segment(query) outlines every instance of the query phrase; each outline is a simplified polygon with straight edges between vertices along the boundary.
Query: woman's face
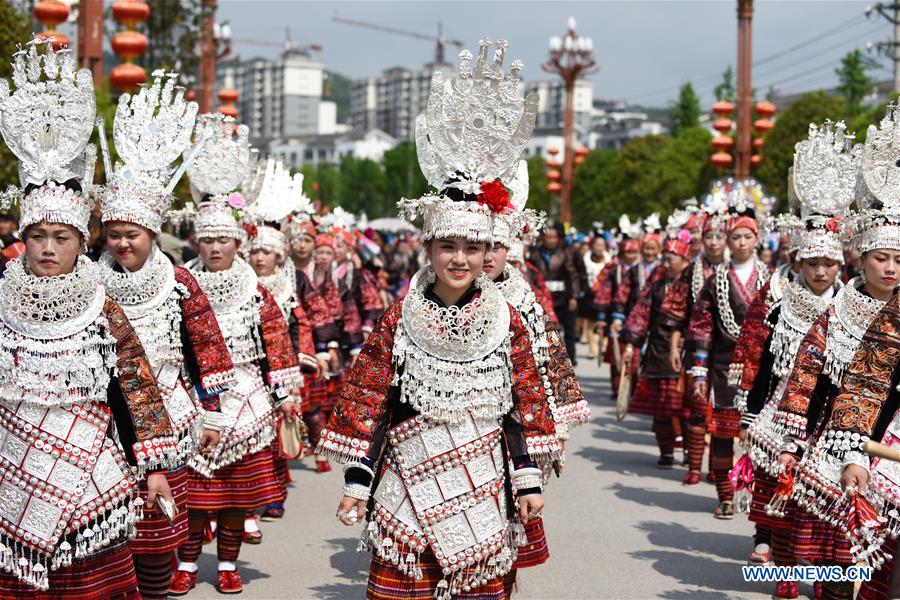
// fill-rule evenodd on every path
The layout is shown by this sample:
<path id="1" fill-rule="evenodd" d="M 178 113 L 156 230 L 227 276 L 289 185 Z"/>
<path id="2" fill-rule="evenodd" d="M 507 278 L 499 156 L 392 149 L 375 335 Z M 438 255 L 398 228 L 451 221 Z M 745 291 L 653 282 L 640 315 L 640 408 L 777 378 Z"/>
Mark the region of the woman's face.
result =
<path id="1" fill-rule="evenodd" d="M 654 240 L 649 240 L 642 245 L 640 250 L 643 262 L 648 263 L 656 261 L 659 257 L 660 251 L 661 251 L 660 244 Z"/>
<path id="2" fill-rule="evenodd" d="M 25 249 L 26 263 L 31 273 L 39 277 L 49 277 L 67 274 L 72 272 L 83 245 L 83 238 L 79 231 L 71 226 L 59 223 L 42 222 L 29 226 L 25 233 Z"/>
<path id="3" fill-rule="evenodd" d="M 279 263 L 279 255 L 275 252 L 261 248 L 250 251 L 249 260 L 250 264 L 258 276 L 269 276 L 274 274 L 275 270 Z"/>
<path id="4" fill-rule="evenodd" d="M 731 257 L 733 261 L 740 264 L 746 262 L 752 258 L 758 241 L 757 234 L 747 227 L 737 227 L 728 234 L 728 247 L 731 253 Z"/>
<path id="5" fill-rule="evenodd" d="M 198 246 L 198 252 L 206 269 L 211 272 L 217 272 L 227 270 L 232 267 L 238 250 L 239 244 L 237 240 L 233 238 L 223 236 L 215 238 L 204 237 L 199 239 Z"/>
<path id="6" fill-rule="evenodd" d="M 593 255 L 598 257 L 604 255 L 602 254 L 607 251 L 607 247 L 605 238 L 598 236 L 593 241 L 591 250 Z"/>
<path id="7" fill-rule="evenodd" d="M 476 242 L 458 237 L 434 239 L 428 249 L 428 254 L 436 275 L 437 281 L 445 287 L 455 291 L 464 291 L 469 288 L 483 267 L 487 250 L 487 244 L 483 242 Z"/>
<path id="8" fill-rule="evenodd" d="M 862 266 L 866 283 L 866 287 L 873 296 L 882 300 L 886 300 L 892 295 L 900 280 L 900 251 L 884 249 L 875 249 L 864 254 L 862 258 Z"/>
<path id="9" fill-rule="evenodd" d="M 663 256 L 663 262 L 666 269 L 668 277 L 671 279 L 675 279 L 682 273 L 689 263 L 688 259 L 678 254 L 671 252 L 666 252 Z"/>
<path id="10" fill-rule="evenodd" d="M 803 259 L 800 264 L 802 273 L 810 291 L 817 296 L 822 294 L 833 285 L 840 270 L 841 263 L 838 261 L 822 257 Z"/>
<path id="11" fill-rule="evenodd" d="M 715 230 L 709 230 L 704 233 L 702 239 L 704 255 L 712 262 L 720 262 L 724 256 L 724 252 L 726 247 L 726 237 L 721 231 Z"/>
<path id="12" fill-rule="evenodd" d="M 493 281 L 497 279 L 503 272 L 507 263 L 508 250 L 505 246 L 498 244 L 494 244 L 492 251 L 486 253 L 484 263 L 482 268 L 489 278 Z"/>
<path id="13" fill-rule="evenodd" d="M 123 222 L 111 222 L 106 224 L 106 241 L 107 249 L 114 260 L 126 270 L 132 272 L 139 270 L 143 267 L 152 249 L 155 239 L 154 234 L 147 229 L 139 225 Z"/>
<path id="14" fill-rule="evenodd" d="M 295 238 L 292 244 L 292 249 L 296 256 L 302 260 L 306 260 L 311 258 L 315 245 L 315 239 L 311 236 L 304 233 Z"/>
<path id="15" fill-rule="evenodd" d="M 314 256 L 316 265 L 328 268 L 331 268 L 336 256 L 334 248 L 330 246 L 320 246 L 316 248 Z"/>

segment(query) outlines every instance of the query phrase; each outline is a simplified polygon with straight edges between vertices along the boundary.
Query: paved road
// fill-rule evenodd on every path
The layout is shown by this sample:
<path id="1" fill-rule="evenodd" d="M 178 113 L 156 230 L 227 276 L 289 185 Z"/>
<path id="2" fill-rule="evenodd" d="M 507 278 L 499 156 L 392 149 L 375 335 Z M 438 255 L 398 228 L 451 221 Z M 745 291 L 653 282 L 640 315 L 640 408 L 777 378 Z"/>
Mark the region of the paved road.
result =
<path id="1" fill-rule="evenodd" d="M 577 370 L 593 409 L 593 421 L 575 431 L 567 447 L 568 463 L 562 479 L 552 481 L 547 491 L 545 523 L 552 557 L 547 564 L 521 572 L 517 597 L 524 600 L 626 598 L 709 599 L 768 598 L 773 584 L 752 584 L 743 582 L 740 569 L 751 549 L 752 526 L 741 514 L 733 521 L 714 520 L 715 488 L 709 483 L 684 488 L 680 483 L 684 467 L 662 472 L 654 467 L 658 455 L 648 419 L 632 417 L 617 423 L 610 397 L 608 371 L 583 358 Z M 333 518 L 341 486 L 340 470 L 319 476 L 306 461 L 291 471 L 295 480 L 287 504 L 287 515 L 282 522 L 261 524 L 265 538 L 260 546 L 243 546 L 239 566 L 246 586 L 242 598 L 339 600 L 364 598 L 368 556 L 356 553 L 358 529 L 348 530 Z M 201 563 L 200 585 L 187 598 L 222 598 L 213 588 L 215 574 L 214 545 L 207 545 Z M 800 592 L 811 595 L 808 585 Z"/>

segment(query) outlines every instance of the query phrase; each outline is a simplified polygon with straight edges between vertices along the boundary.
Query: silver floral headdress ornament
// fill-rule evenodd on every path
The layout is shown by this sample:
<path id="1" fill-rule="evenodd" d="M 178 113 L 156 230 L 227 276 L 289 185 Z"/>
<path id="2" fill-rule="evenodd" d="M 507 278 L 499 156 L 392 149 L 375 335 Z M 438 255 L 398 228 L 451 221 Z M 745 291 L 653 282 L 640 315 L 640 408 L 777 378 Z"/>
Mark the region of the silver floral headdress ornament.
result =
<path id="1" fill-rule="evenodd" d="M 422 238 L 426 241 L 442 237 L 461 237 L 477 241 L 492 242 L 492 215 L 509 209 L 510 192 L 502 182 L 513 180 L 519 158 L 534 128 L 538 99 L 534 92 L 523 100 L 519 92 L 521 61 L 514 60 L 507 75 L 502 70 L 508 44 L 503 39 L 496 42 L 492 62 L 487 57 L 492 41 L 482 37 L 473 67 L 471 51 L 462 50 L 457 74 L 447 82 L 442 72 L 434 73 L 426 111 L 416 118 L 416 146 L 419 163 L 426 180 L 439 192 L 415 200 L 403 199 L 397 204 L 406 219 L 411 220 L 420 214 L 423 218 Z"/>
<path id="2" fill-rule="evenodd" d="M 842 122 L 834 124 L 827 120 L 821 127 L 816 124 L 810 124 L 808 138 L 795 145 L 794 163 L 792 172 L 793 190 L 800 207 L 800 226 L 795 229 L 799 242 L 797 260 L 822 257 L 843 262 L 843 221 L 854 198 L 860 162 L 861 146 L 853 144 L 854 136 L 846 132 L 846 125 Z"/>
<path id="3" fill-rule="evenodd" d="M 241 185 L 249 177 L 251 164 L 251 151 L 249 143 L 249 128 L 244 124 L 236 125 L 234 119 L 218 113 L 205 113 L 198 118 L 195 130 L 195 140 L 206 140 L 187 170 L 193 199 L 197 205 L 196 214 L 191 207 L 173 216 L 177 220 L 192 219 L 198 237 L 228 237 L 243 241 L 248 236 L 242 225 L 246 200 L 238 190 Z"/>
<path id="4" fill-rule="evenodd" d="M 250 238 L 246 249 L 248 253 L 257 249 L 264 249 L 279 254 L 283 259 L 286 255 L 287 245 L 285 234 L 281 231 L 282 225 L 288 216 L 296 211 L 305 209 L 309 202 L 302 190 L 302 174 L 296 174 L 292 177 L 283 162 L 270 158 L 260 166 L 262 177 L 254 177 L 254 185 L 258 185 L 257 192 L 251 192 L 253 199 L 244 213 Z"/>
<path id="5" fill-rule="evenodd" d="M 190 145 L 198 108 L 197 103 L 185 101 L 183 89 L 176 89 L 175 85 L 178 75 L 157 70 L 153 74 L 153 84 L 143 86 L 137 95 L 124 94 L 120 97 L 114 122 L 113 139 L 115 147 L 123 162 L 116 165 L 102 198 L 102 218 L 103 222 L 122 221 L 143 226 L 158 235 L 173 199 L 172 191 L 192 158 L 196 156 L 205 139 L 198 140 L 197 147 L 189 153 L 179 169 L 173 173 L 171 165 Z M 107 154 L 104 150 L 104 160 L 108 161 Z"/>
<path id="6" fill-rule="evenodd" d="M 21 209 L 20 234 L 31 225 L 44 221 L 67 224 L 79 230 L 86 239 L 88 235 L 88 223 L 93 203 L 90 196 L 96 158 L 96 148 L 88 143 L 94 126 L 95 102 L 92 74 L 86 69 L 76 70 L 76 61 L 67 48 L 55 53 L 47 41 L 34 40 L 14 54 L 12 80 L 15 90 L 11 94 L 9 81 L 0 78 L 0 133 L 9 148 L 19 160 L 20 189 L 10 186 L 0 197 L 0 204 L 8 208 L 13 201 L 18 201 Z M 79 183 L 81 192 L 63 184 L 73 180 Z M 39 47 L 46 48 L 42 54 L 38 52 Z"/>
<path id="7" fill-rule="evenodd" d="M 900 107 L 894 103 L 890 103 L 878 127 L 871 124 L 868 128 L 865 143 L 863 147 L 860 172 L 857 190 L 857 200 L 860 208 L 863 212 L 859 225 L 860 237 L 860 251 L 864 253 L 874 249 L 885 249 L 900 250 Z"/>

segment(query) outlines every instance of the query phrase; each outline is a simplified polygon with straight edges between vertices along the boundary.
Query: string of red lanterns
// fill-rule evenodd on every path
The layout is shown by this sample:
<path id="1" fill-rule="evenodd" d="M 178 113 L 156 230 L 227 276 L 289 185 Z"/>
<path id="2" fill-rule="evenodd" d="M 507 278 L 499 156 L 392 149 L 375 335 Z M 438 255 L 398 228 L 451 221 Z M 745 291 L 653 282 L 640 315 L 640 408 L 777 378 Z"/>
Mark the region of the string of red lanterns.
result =
<path id="1" fill-rule="evenodd" d="M 147 80 L 146 70 L 132 61 L 144 54 L 148 46 L 148 40 L 145 35 L 137 31 L 138 24 L 148 20 L 150 13 L 150 6 L 142 0 L 116 0 L 111 7 L 114 20 L 118 23 L 125 26 L 125 30 L 117 32 L 112 38 L 111 43 L 113 51 L 123 62 L 112 69 L 109 77 L 110 85 L 121 92 L 132 92 Z"/>
<path id="2" fill-rule="evenodd" d="M 712 137 L 711 143 L 715 151 L 710 158 L 710 163 L 723 171 L 734 163 L 733 151 L 735 142 L 731 134 L 734 128 L 734 122 L 731 118 L 735 108 L 733 102 L 723 101 L 716 101 L 711 108 L 715 116 L 712 123 L 712 128 L 718 133 Z M 751 167 L 757 167 L 762 161 L 761 152 L 766 134 L 774 127 L 773 117 L 777 109 L 770 101 L 759 101 L 754 107 L 757 117 L 754 126 L 758 137 L 754 138 L 752 145 L 754 153 L 751 159 Z"/>
<path id="3" fill-rule="evenodd" d="M 55 51 L 69 46 L 69 38 L 62 33 L 56 30 L 56 27 L 67 20 L 70 14 L 70 8 L 59 0 L 42 0 L 34 5 L 34 15 L 37 20 L 44 25 L 45 30 L 35 35 L 35 39 L 42 39 L 53 38 L 51 45 Z"/>

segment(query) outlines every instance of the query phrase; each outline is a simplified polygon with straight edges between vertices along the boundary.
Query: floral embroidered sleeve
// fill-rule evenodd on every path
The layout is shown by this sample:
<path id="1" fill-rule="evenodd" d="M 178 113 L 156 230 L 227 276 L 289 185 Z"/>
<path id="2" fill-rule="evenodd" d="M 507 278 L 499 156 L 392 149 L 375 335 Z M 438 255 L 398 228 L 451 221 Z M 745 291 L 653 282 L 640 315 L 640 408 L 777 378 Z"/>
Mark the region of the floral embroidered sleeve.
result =
<path id="1" fill-rule="evenodd" d="M 686 331 L 685 342 L 686 357 L 685 364 L 691 366 L 694 377 L 705 377 L 707 366 L 708 354 L 711 346 L 714 327 L 714 290 L 715 276 L 711 276 L 706 281 L 697 299 L 692 308 L 689 323 Z"/>
<path id="2" fill-rule="evenodd" d="M 691 296 L 690 283 L 692 279 L 692 272 L 697 263 L 691 263 L 681 276 L 670 285 L 661 305 L 657 319 L 661 326 L 673 331 L 683 331 L 687 325 L 690 316 L 691 304 Z"/>
<path id="3" fill-rule="evenodd" d="M 630 344 L 639 349 L 644 344 L 650 325 L 652 301 L 652 290 L 656 284 L 645 286 L 641 293 L 638 301 L 634 307 L 630 312 L 620 335 L 621 343 Z"/>
<path id="4" fill-rule="evenodd" d="M 296 275 L 297 283 L 297 297 L 304 309 L 310 322 L 316 351 L 321 352 L 327 352 L 329 346 L 332 342 L 336 343 L 339 336 L 339 331 L 330 308 L 326 300 L 312 284 L 304 271 L 297 271 Z"/>
<path id="5" fill-rule="evenodd" d="M 291 310 L 291 318 L 292 324 L 291 331 L 292 343 L 297 354 L 300 365 L 304 372 L 315 372 L 318 366 L 315 355 L 316 353 L 310 321 L 302 305 L 298 303 Z"/>
<path id="6" fill-rule="evenodd" d="M 111 337 L 115 340 L 117 361 L 115 381 L 110 385 L 118 385 L 115 391 L 122 395 L 113 394 L 110 404 L 113 409 L 118 431 L 123 440 L 127 456 L 135 461 L 139 477 L 155 470 L 170 468 L 170 457 L 177 455 L 176 440 L 150 365 L 139 339 L 120 306 L 108 297 L 104 306 L 104 314 L 107 320 Z M 119 400 L 124 406 L 119 409 Z"/>
<path id="7" fill-rule="evenodd" d="M 857 464 L 869 469 L 870 461 L 862 448 L 874 433 L 883 409 L 893 389 L 895 372 L 900 361 L 900 297 L 895 294 L 875 318 L 864 335 L 862 342 L 843 376 L 840 392 L 834 400 L 829 425 L 829 439 L 825 440 L 825 450 L 844 464 Z"/>
<path id="8" fill-rule="evenodd" d="M 802 341 L 777 410 L 773 418 L 773 424 L 778 435 L 784 436 L 789 435 L 802 440 L 807 440 L 808 419 L 811 414 L 820 414 L 823 407 L 814 405 L 823 403 L 819 390 L 825 367 L 826 339 L 829 321 L 834 308 L 830 308 L 818 317 Z"/>
<path id="9" fill-rule="evenodd" d="M 641 267 L 636 265 L 625 272 L 613 298 L 611 319 L 624 322 L 629 311 L 634 288 L 637 282 L 635 280 L 636 271 L 633 270 Z"/>
<path id="10" fill-rule="evenodd" d="M 597 319 L 605 322 L 612 309 L 614 285 L 614 278 L 618 261 L 614 258 L 609 261 L 602 269 L 597 279 L 593 302 L 593 307 L 597 314 Z"/>
<path id="11" fill-rule="evenodd" d="M 197 380 L 204 393 L 199 396 L 205 410 L 219 411 L 218 394 L 226 388 L 235 379 L 235 373 L 228 349 L 209 301 L 197 282 L 187 269 L 175 267 L 175 280 L 185 288 L 187 295 L 181 300 L 182 322 L 188 344 L 185 350 L 189 371 L 196 369 Z"/>
<path id="12" fill-rule="evenodd" d="M 384 305 L 378 289 L 378 283 L 374 275 L 368 270 L 363 268 L 358 271 L 360 277 L 359 284 L 359 305 L 360 315 L 362 319 L 362 330 L 367 333 L 371 331 L 376 321 L 381 318 L 385 311 Z"/>
<path id="13" fill-rule="evenodd" d="M 397 301 L 389 308 L 368 337 L 351 369 L 339 400 L 335 406 L 328 424 L 323 429 L 317 453 L 326 455 L 340 462 L 347 462 L 365 459 L 376 435 L 376 430 L 386 413 L 388 404 L 388 395 L 394 376 L 394 367 L 392 363 L 392 354 L 396 329 L 399 325 L 403 301 Z"/>
<path id="14" fill-rule="evenodd" d="M 561 429 L 568 431 L 571 427 L 585 423 L 590 419 L 591 413 L 590 407 L 584 396 L 570 359 L 557 331 L 546 316 L 549 359 L 546 369 L 555 396 L 557 408 L 556 415 L 558 422 L 562 423 Z"/>
<path id="15" fill-rule="evenodd" d="M 766 318 L 772 303 L 770 292 L 770 285 L 768 281 L 755 295 L 746 313 L 729 367 L 728 382 L 730 386 L 737 386 L 736 402 L 740 404 L 748 395 L 755 381 L 766 342 L 771 334 L 771 329 L 766 322 Z"/>
<path id="16" fill-rule="evenodd" d="M 262 298 L 262 303 L 260 307 L 260 336 L 262 340 L 267 366 L 267 382 L 275 392 L 303 384 L 303 377 L 283 314 L 274 299 L 261 283 L 256 287 Z"/>
<path id="17" fill-rule="evenodd" d="M 548 393 L 552 390 L 544 387 L 534 359 L 527 329 L 517 311 L 510 305 L 511 354 L 513 391 L 518 409 L 522 417 L 528 453 L 531 458 L 539 461 L 554 457 L 559 451 L 559 445 L 554 424 L 553 408 L 550 403 L 555 403 L 555 397 Z"/>

